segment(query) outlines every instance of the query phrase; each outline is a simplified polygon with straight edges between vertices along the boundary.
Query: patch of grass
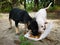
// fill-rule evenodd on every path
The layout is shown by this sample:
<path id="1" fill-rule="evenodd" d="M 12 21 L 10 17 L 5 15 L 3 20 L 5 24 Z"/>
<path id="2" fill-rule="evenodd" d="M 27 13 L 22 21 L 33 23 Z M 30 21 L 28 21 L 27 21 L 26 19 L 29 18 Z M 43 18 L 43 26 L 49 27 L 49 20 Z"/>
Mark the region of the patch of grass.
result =
<path id="1" fill-rule="evenodd" d="M 49 8 L 49 9 L 47 10 L 52 11 L 60 10 L 60 6 L 54 5 L 54 6 Z"/>
<path id="2" fill-rule="evenodd" d="M 56 7 L 54 6 L 52 7 L 51 7 L 48 9 L 51 13 L 51 11 L 55 11 L 56 9 Z"/>
<path id="3" fill-rule="evenodd" d="M 23 42 L 19 45 L 34 45 L 29 41 L 24 41 L 26 42 Z"/>
<path id="4" fill-rule="evenodd" d="M 57 6 L 56 4 L 55 8 L 56 6 L 56 10 L 60 10 L 60 6 Z"/>
<path id="5" fill-rule="evenodd" d="M 19 38 L 21 43 L 19 44 L 22 45 L 33 45 L 33 43 L 28 40 L 26 39 L 28 38 L 26 38 L 22 35 L 21 34 Z"/>
<path id="6" fill-rule="evenodd" d="M 27 39 L 22 35 L 21 34 L 19 38 L 20 40 L 21 41 L 26 41 Z"/>
<path id="7" fill-rule="evenodd" d="M 30 12 L 33 11 L 34 5 L 33 7 L 34 3 L 30 3 L 28 4 L 27 2 L 26 7 L 27 5 L 26 10 Z"/>

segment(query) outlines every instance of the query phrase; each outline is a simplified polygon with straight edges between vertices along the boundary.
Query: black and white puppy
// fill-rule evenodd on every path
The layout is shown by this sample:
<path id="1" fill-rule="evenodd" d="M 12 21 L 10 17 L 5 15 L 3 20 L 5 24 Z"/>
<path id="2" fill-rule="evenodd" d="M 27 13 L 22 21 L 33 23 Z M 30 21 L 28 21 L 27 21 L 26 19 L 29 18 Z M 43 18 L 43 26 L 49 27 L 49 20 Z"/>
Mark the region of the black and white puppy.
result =
<path id="1" fill-rule="evenodd" d="M 15 8 L 11 10 L 9 14 L 9 16 L 10 28 L 9 29 L 13 28 L 12 27 L 12 21 L 10 20 L 14 20 L 15 22 L 16 29 L 16 33 L 19 34 L 18 22 L 19 23 L 24 23 L 25 25 L 25 27 L 26 29 L 29 23 L 32 19 L 27 12 L 27 11 L 16 8 Z"/>
<path id="2" fill-rule="evenodd" d="M 47 13 L 46 9 L 47 9 L 51 6 L 52 2 L 51 2 L 48 7 L 40 9 L 36 14 L 35 17 L 38 24 L 39 30 L 41 32 L 45 31 L 42 29 L 46 29 L 45 21 L 46 22 L 47 22 L 46 18 L 47 20 Z"/>
<path id="3" fill-rule="evenodd" d="M 40 9 L 36 14 L 34 18 L 37 20 L 32 20 L 32 21 L 28 27 L 28 29 L 30 29 L 31 30 L 33 35 L 36 36 L 40 33 L 38 32 L 43 32 L 44 30 L 42 29 L 46 28 L 45 24 L 47 16 L 46 8 L 47 9 L 48 9 L 52 3 L 53 2 L 51 2 L 48 7 Z"/>

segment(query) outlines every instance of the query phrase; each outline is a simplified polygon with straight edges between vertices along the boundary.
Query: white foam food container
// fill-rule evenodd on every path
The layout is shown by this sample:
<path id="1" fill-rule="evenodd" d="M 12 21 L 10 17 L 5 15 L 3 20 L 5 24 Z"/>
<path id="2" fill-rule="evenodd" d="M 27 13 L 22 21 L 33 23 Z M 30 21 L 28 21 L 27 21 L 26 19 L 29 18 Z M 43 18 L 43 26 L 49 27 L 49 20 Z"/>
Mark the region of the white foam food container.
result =
<path id="1" fill-rule="evenodd" d="M 47 37 L 49 33 L 50 33 L 53 26 L 53 23 L 52 22 L 48 22 L 47 26 L 45 30 L 40 36 L 37 40 L 37 38 L 34 38 L 30 37 L 30 31 L 25 34 L 24 37 L 25 37 L 31 40 L 38 41 L 43 39 Z"/>

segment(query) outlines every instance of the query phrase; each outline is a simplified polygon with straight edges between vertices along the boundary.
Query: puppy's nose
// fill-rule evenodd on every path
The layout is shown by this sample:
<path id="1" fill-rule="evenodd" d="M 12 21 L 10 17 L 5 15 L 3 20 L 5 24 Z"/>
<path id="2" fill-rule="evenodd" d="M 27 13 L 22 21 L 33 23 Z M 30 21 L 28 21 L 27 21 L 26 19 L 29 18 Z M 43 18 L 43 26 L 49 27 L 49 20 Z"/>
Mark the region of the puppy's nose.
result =
<path id="1" fill-rule="evenodd" d="M 43 28 L 44 31 L 46 28 Z"/>
<path id="2" fill-rule="evenodd" d="M 43 28 L 43 26 L 40 27 Z"/>

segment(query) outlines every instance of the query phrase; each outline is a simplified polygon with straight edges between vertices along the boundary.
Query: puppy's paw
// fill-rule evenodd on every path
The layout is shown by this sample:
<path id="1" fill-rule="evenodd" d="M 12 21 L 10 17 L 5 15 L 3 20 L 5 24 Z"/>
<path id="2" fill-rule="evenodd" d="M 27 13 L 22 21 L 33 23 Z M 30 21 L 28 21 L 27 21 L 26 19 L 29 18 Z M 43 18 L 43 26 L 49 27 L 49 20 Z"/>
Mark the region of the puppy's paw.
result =
<path id="1" fill-rule="evenodd" d="M 21 44 L 20 43 L 20 41 L 18 40 L 14 40 L 14 43 L 17 45 Z"/>
<path id="2" fill-rule="evenodd" d="M 20 35 L 20 33 L 16 33 L 16 35 Z"/>
<path id="3" fill-rule="evenodd" d="M 25 30 L 24 34 L 28 33 L 26 32 Z"/>

